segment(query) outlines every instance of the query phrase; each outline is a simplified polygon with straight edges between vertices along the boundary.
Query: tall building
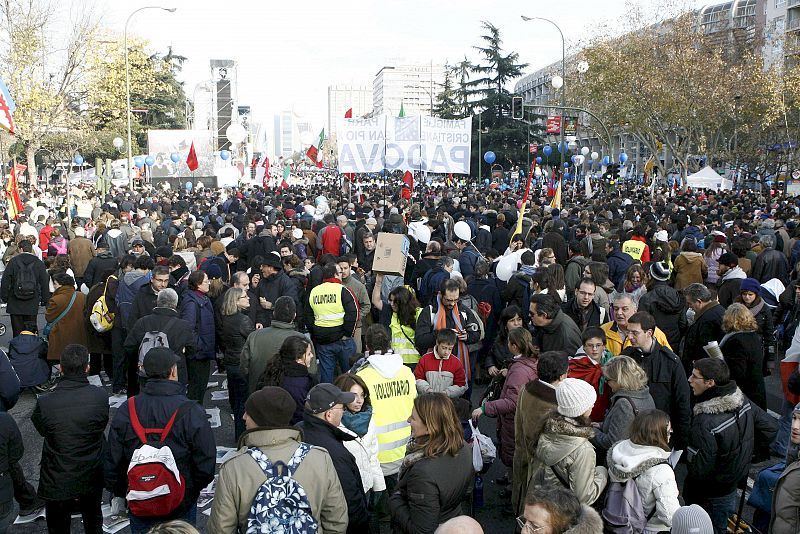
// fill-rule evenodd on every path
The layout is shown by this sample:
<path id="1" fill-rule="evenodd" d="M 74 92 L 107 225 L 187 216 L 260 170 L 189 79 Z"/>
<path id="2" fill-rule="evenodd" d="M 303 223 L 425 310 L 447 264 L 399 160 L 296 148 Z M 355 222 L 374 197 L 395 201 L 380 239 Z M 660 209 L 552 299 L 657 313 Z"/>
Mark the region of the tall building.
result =
<path id="1" fill-rule="evenodd" d="M 299 147 L 299 140 L 295 134 L 294 118 L 292 112 L 288 110 L 283 111 L 279 114 L 274 116 L 273 129 L 273 154 L 276 158 L 282 156 L 289 159 L 298 145 Z"/>
<path id="2" fill-rule="evenodd" d="M 327 136 L 335 135 L 337 121 L 343 118 L 345 112 L 352 107 L 353 113 L 353 117 L 361 117 L 373 111 L 373 93 L 372 88 L 365 86 L 339 85 L 339 86 L 328 86 L 328 111 Z"/>
<path id="3" fill-rule="evenodd" d="M 376 114 L 386 113 L 392 115 L 398 115 L 402 104 L 404 110 L 407 115 L 431 115 L 438 94 L 445 77 L 445 65 L 431 63 L 412 65 L 388 65 L 381 68 L 376 75 L 373 84 L 373 109 Z"/>

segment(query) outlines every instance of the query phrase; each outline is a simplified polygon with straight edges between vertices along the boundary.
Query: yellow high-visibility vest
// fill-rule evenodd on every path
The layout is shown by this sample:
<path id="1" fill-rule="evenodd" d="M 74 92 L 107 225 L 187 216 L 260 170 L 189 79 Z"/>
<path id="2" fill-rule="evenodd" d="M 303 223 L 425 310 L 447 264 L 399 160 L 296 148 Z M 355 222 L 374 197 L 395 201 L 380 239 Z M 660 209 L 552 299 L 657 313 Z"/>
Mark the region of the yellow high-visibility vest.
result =
<path id="1" fill-rule="evenodd" d="M 345 310 L 341 301 L 343 286 L 332 282 L 325 282 L 315 287 L 311 292 L 309 296 L 309 303 L 313 311 L 315 319 L 314 323 L 318 327 L 334 327 L 344 325 Z"/>
<path id="2" fill-rule="evenodd" d="M 415 328 L 408 326 L 404 326 L 400 324 L 396 313 L 392 313 L 390 325 L 391 337 L 391 348 L 394 353 L 401 355 L 404 363 L 409 364 L 415 364 L 419 362 L 420 356 L 413 342 L 415 335 Z M 421 309 L 417 309 L 416 314 L 416 318 L 418 319 Z"/>
<path id="3" fill-rule="evenodd" d="M 406 451 L 406 447 L 411 436 L 411 430 L 410 425 L 407 421 L 411 414 L 414 400 L 417 395 L 414 375 L 408 367 L 403 366 L 393 378 L 385 378 L 370 365 L 358 371 L 357 375 L 363 379 L 368 388 L 373 412 L 372 420 L 374 424 L 378 442 L 378 458 L 385 476 L 398 472 Z"/>
<path id="4" fill-rule="evenodd" d="M 628 240 L 623 243 L 622 247 L 622 251 L 630 256 L 635 260 L 641 261 L 641 257 L 647 244 L 637 240 Z"/>

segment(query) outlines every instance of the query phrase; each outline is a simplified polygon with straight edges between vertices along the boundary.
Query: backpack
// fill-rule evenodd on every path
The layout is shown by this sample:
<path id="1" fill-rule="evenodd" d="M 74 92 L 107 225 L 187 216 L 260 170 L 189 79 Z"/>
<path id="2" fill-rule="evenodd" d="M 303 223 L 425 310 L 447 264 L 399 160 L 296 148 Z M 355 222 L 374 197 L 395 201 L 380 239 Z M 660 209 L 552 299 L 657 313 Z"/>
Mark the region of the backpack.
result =
<path id="1" fill-rule="evenodd" d="M 258 448 L 249 448 L 248 452 L 267 477 L 255 493 L 247 520 L 246 534 L 259 534 L 263 532 L 282 532 L 286 534 L 317 533 L 318 525 L 312 514 L 311 508 L 306 492 L 294 477 L 296 470 L 312 447 L 305 443 L 301 443 L 287 464 L 280 461 L 273 464 L 267 456 Z"/>
<path id="2" fill-rule="evenodd" d="M 135 407 L 135 397 L 131 397 L 128 402 L 129 413 L 133 429 L 142 444 L 134 451 L 127 470 L 128 490 L 126 498 L 130 512 L 137 517 L 163 517 L 175 511 L 182 504 L 185 494 L 186 482 L 177 465 L 172 450 L 165 443 L 176 419 L 185 406 L 189 406 L 191 402 L 186 403 L 175 410 L 163 429 L 143 428 L 138 418 Z M 148 442 L 147 435 L 160 435 L 160 440 Z"/>
<path id="3" fill-rule="evenodd" d="M 113 326 L 115 314 L 110 311 L 106 295 L 108 287 L 108 281 L 113 275 L 107 279 L 103 293 L 92 306 L 89 318 L 91 324 L 98 333 L 102 333 L 110 331 Z"/>
<path id="4" fill-rule="evenodd" d="M 162 331 L 153 330 L 145 333 L 139 346 L 138 356 L 139 368 L 141 369 L 145 355 L 153 348 L 169 348 L 169 342 L 167 334 Z M 168 331 L 178 318 L 173 317 L 168 320 L 163 329 Z"/>
<path id="5" fill-rule="evenodd" d="M 15 273 L 15 283 L 13 289 L 15 297 L 19 300 L 30 300 L 36 297 L 39 290 L 39 286 L 34 269 L 32 265 L 22 266 Z"/>
<path id="6" fill-rule="evenodd" d="M 642 534 L 648 522 L 656 512 L 657 506 L 645 516 L 641 494 L 635 482 L 637 476 L 622 482 L 612 481 L 608 483 L 604 506 L 601 513 L 604 525 L 604 534 Z M 655 465 L 669 462 L 665 461 Z"/>

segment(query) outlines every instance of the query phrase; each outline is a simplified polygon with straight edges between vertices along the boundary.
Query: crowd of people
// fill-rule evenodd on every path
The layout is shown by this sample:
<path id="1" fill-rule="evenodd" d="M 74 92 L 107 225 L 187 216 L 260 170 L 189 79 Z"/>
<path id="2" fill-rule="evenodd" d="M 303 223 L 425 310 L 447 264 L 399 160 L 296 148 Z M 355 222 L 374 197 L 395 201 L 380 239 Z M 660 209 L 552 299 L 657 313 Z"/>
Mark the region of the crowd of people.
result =
<path id="1" fill-rule="evenodd" d="M 774 495 L 753 504 L 752 527 L 764 532 L 798 533 L 800 456 L 800 200 L 745 192 L 698 192 L 668 195 L 630 186 L 552 208 L 545 197 L 534 200 L 520 220 L 518 191 L 419 187 L 412 193 L 375 184 L 350 197 L 321 181 L 271 191 L 257 187 L 98 193 L 88 187 L 66 213 L 62 198 L 32 189 L 23 193 L 25 212 L 13 220 L 0 213 L 1 300 L 12 322 L 8 354 L 0 357 L 0 480 L 0 533 L 19 515 L 30 516 L 45 508 L 49 532 L 69 532 L 71 513 L 80 512 L 85 532 L 102 532 L 102 503 L 129 514 L 131 532 L 185 532 L 197 523 L 199 493 L 213 482 L 214 495 L 206 533 L 260 532 L 480 532 L 483 479 L 495 455 L 503 470 L 493 482 L 511 527 L 524 534 L 627 532 L 723 533 L 742 510 L 752 466 L 773 459 L 756 488 L 772 473 Z M 234 430 L 222 440 L 212 431 L 204 409 L 211 371 L 225 374 Z M 37 394 L 31 421 L 45 441 L 41 451 L 26 449 L 10 411 L 21 394 Z M 377 271 L 382 233 L 405 235 L 408 252 L 399 270 Z M 777 418 L 768 415 L 766 379 L 773 373 L 782 377 L 784 399 Z M 25 480 L 20 459 L 42 453 L 38 490 Z M 112 395 L 126 399 L 112 412 L 106 391 L 88 380 L 97 374 L 109 377 Z M 239 447 L 217 471 L 217 444 Z M 496 425 L 496 454 L 479 429 Z"/>

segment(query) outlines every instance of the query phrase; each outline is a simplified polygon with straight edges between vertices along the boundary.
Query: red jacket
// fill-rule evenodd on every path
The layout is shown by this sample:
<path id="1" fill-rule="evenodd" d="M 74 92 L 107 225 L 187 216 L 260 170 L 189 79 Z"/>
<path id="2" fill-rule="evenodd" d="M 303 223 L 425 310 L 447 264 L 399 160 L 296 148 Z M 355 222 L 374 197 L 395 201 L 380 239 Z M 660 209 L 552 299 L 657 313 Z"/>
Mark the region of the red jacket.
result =
<path id="1" fill-rule="evenodd" d="M 434 348 L 423 356 L 415 367 L 414 373 L 417 384 L 418 393 L 435 392 L 444 393 L 453 398 L 462 396 L 466 392 L 467 386 L 464 366 L 456 356 L 451 354 L 447 359 L 438 359 L 434 354 Z"/>
<path id="2" fill-rule="evenodd" d="M 324 229 L 321 236 L 322 242 L 322 254 L 331 254 L 338 257 L 340 254 L 340 247 L 342 235 L 342 230 L 334 223 L 329 223 Z"/>
<path id="3" fill-rule="evenodd" d="M 568 373 L 570 378 L 576 378 L 584 381 L 593 386 L 597 393 L 597 399 L 590 415 L 591 420 L 595 422 L 602 422 L 604 418 L 609 405 L 611 393 L 610 387 L 605 383 L 601 389 L 600 383 L 602 376 L 602 365 L 595 362 L 586 354 L 579 354 L 569 360 L 569 369 Z M 605 356 L 602 360 L 606 360 Z"/>

